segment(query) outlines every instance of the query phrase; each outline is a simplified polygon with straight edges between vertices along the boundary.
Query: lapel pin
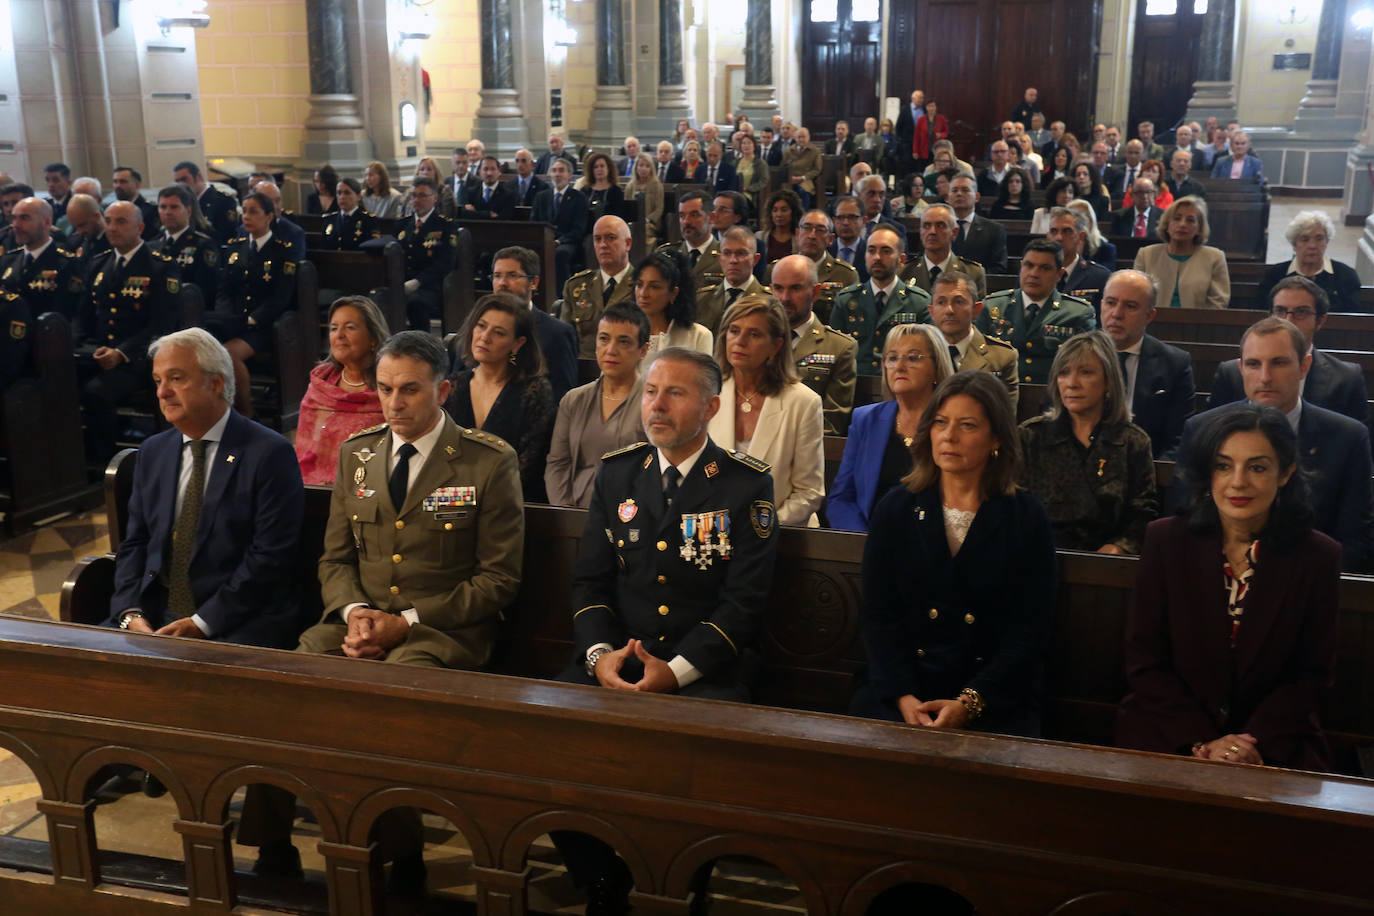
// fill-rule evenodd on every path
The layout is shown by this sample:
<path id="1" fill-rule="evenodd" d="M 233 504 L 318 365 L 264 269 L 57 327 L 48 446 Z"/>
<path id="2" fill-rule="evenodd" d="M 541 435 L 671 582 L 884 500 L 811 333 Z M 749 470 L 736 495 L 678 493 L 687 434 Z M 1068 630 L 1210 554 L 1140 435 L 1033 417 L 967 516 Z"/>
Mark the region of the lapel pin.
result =
<path id="1" fill-rule="evenodd" d="M 452 456 L 455 452 L 455 447 L 451 446 L 445 446 L 445 450 L 446 454 Z"/>
<path id="2" fill-rule="evenodd" d="M 231 454 L 226 457 L 226 463 L 233 463 L 235 459 L 235 456 Z"/>

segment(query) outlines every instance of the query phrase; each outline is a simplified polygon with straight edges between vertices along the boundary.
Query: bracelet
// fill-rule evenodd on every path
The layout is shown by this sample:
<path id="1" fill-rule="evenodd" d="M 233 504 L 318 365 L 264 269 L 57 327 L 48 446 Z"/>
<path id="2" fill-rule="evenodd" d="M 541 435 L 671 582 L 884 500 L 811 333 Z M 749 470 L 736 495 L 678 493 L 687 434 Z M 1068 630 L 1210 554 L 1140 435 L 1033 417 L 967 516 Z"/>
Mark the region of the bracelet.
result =
<path id="1" fill-rule="evenodd" d="M 595 677 L 595 670 L 597 663 L 601 657 L 610 650 L 603 647 L 599 647 L 592 650 L 588 653 L 585 668 L 588 676 Z"/>
<path id="2" fill-rule="evenodd" d="M 136 611 L 129 611 L 122 615 L 119 624 L 119 628 L 123 630 L 129 630 L 132 619 L 144 619 L 144 615 L 140 612 Z"/>
<path id="3" fill-rule="evenodd" d="M 983 713 L 985 709 L 985 704 L 979 692 L 972 688 L 964 688 L 959 695 L 958 699 L 968 712 L 970 716 L 970 722 L 978 719 Z"/>

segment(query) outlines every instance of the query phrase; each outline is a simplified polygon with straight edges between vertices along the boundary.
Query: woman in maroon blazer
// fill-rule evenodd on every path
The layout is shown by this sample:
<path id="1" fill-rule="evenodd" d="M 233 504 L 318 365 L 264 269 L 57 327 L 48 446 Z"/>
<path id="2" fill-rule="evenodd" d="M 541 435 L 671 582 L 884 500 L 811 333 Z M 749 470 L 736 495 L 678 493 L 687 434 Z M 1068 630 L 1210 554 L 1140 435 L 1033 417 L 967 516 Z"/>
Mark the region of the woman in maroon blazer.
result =
<path id="1" fill-rule="evenodd" d="M 927 101 L 925 105 L 925 112 L 916 121 L 913 138 L 913 153 L 918 163 L 923 167 L 931 159 L 931 148 L 936 141 L 947 138 L 949 134 L 949 130 L 946 116 L 937 113 L 937 102 Z"/>
<path id="2" fill-rule="evenodd" d="M 1218 416 L 1206 429 L 1188 467 L 1181 469 L 1191 487 L 1187 514 L 1157 521 L 1148 527 L 1126 634 L 1126 672 L 1131 692 L 1121 703 L 1117 724 L 1117 745 L 1222 762 L 1326 769 L 1326 746 L 1318 719 L 1320 694 L 1331 678 L 1334 664 L 1340 561 L 1340 545 L 1312 529 L 1306 484 L 1297 465 L 1297 438 L 1283 413 L 1271 407 L 1239 406 Z"/>

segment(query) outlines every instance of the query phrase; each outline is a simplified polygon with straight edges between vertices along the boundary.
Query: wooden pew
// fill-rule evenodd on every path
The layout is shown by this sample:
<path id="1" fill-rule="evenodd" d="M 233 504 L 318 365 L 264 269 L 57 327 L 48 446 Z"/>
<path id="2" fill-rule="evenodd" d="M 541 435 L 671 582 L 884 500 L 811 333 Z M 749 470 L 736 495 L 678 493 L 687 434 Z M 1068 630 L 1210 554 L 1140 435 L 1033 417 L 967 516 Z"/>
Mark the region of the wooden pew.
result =
<path id="1" fill-rule="evenodd" d="M 556 283 L 555 249 L 557 248 L 553 225 L 544 223 L 498 220 L 459 220 L 456 224 L 470 232 L 475 263 L 485 256 L 489 258 L 502 248 L 510 246 L 520 246 L 532 250 L 539 256 L 543 269 L 540 284 L 533 296 L 534 303 L 547 312 L 553 301 L 561 295 Z"/>
<path id="2" fill-rule="evenodd" d="M 339 295 L 364 295 L 373 299 L 381 309 L 393 333 L 407 327 L 405 291 L 405 255 L 400 243 L 392 241 L 380 251 L 373 250 L 357 252 L 309 250 L 306 257 L 316 268 L 320 291 L 334 291 Z M 328 303 L 320 303 L 323 315 L 327 315 Z"/>
<path id="3" fill-rule="evenodd" d="M 87 483 L 72 329 L 66 318 L 57 312 L 45 312 L 29 325 L 32 376 L 16 380 L 0 394 L 0 504 L 6 535 L 11 536 L 44 519 L 97 504 L 100 486 Z"/>
<path id="4" fill-rule="evenodd" d="M 248 363 L 253 391 L 254 406 L 259 418 L 283 433 L 295 428 L 299 412 L 299 406 L 309 382 L 309 374 L 318 360 L 320 352 L 320 336 L 318 318 L 318 301 L 319 281 L 315 265 L 309 260 L 298 263 L 296 270 L 297 284 L 296 307 L 283 312 L 273 326 L 274 348 L 270 354 L 255 355 Z"/>
<path id="5" fill-rule="evenodd" d="M 1245 329 L 1266 315 L 1267 311 L 1232 309 L 1224 310 L 1159 308 L 1148 331 L 1158 339 L 1181 340 L 1238 345 Z M 1317 346 L 1334 346 L 1344 350 L 1374 351 L 1374 315 L 1331 313 L 1316 339 Z"/>
<path id="6" fill-rule="evenodd" d="M 1229 344 L 1201 343 L 1192 341 L 1165 341 L 1188 352 L 1191 357 L 1195 381 L 1198 386 L 1210 388 L 1211 381 L 1221 363 L 1239 358 L 1239 350 L 1237 346 Z M 1366 390 L 1374 392 L 1374 351 L 1325 350 L 1331 355 L 1341 360 L 1359 365 L 1363 373 Z"/>

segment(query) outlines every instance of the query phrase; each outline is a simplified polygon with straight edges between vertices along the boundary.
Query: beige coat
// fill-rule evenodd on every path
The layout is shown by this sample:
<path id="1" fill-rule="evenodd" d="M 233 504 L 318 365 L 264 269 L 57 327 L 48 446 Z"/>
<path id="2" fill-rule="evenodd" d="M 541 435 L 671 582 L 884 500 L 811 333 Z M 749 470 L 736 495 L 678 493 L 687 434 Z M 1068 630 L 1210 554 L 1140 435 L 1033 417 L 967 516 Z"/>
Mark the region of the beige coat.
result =
<path id="1" fill-rule="evenodd" d="M 1134 262 L 1134 268 L 1155 278 L 1159 288 L 1157 308 L 1170 307 L 1174 291 L 1177 286 L 1181 307 L 1223 309 L 1229 307 L 1230 295 L 1229 273 L 1224 252 L 1209 246 L 1200 246 L 1190 259 L 1181 263 L 1170 258 L 1165 243 L 1145 247 L 1139 251 Z"/>
<path id="2" fill-rule="evenodd" d="M 560 402 L 545 470 L 545 480 L 549 502 L 553 505 L 587 508 L 591 502 L 596 474 L 600 466 L 603 451 L 590 452 L 585 442 L 585 432 L 591 424 L 602 425 L 601 412 L 603 380 L 599 379 L 569 391 Z M 610 450 L 647 440 L 642 425 L 640 405 L 643 383 L 639 379 L 623 401 L 623 408 L 610 421 L 614 441 Z"/>

